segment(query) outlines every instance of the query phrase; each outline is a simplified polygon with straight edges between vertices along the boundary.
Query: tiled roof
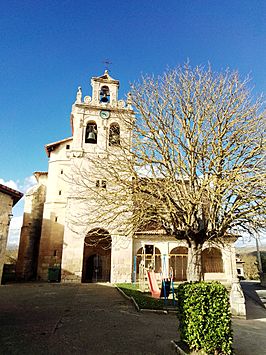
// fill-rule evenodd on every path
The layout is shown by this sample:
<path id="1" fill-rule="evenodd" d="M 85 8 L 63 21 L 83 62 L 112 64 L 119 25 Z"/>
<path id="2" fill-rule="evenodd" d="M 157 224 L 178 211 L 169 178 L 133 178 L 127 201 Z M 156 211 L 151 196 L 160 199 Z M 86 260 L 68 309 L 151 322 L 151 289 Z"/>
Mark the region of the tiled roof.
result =
<path id="1" fill-rule="evenodd" d="M 45 149 L 48 157 L 50 157 L 50 152 L 52 151 L 58 146 L 62 143 L 69 141 L 73 139 L 73 137 L 69 137 L 67 138 L 45 145 Z"/>
<path id="2" fill-rule="evenodd" d="M 23 193 L 20 192 L 4 185 L 0 184 L 0 192 L 4 193 L 12 197 L 13 201 L 13 206 L 22 198 L 23 194 Z"/>

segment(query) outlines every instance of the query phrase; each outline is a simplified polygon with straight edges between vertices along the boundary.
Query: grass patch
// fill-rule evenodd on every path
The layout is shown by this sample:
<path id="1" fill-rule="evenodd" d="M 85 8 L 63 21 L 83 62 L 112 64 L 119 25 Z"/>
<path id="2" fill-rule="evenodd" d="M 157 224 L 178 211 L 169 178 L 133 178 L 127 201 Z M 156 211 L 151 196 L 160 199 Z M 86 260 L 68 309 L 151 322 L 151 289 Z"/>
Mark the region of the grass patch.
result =
<path id="1" fill-rule="evenodd" d="M 149 309 L 162 310 L 171 309 L 175 310 L 176 306 L 173 305 L 173 301 L 171 300 L 166 300 L 166 305 L 163 298 L 161 299 L 152 298 L 150 293 L 144 293 L 138 290 L 138 286 L 130 283 L 121 283 L 115 285 L 120 288 L 127 296 L 132 297 L 134 298 L 140 309 Z"/>

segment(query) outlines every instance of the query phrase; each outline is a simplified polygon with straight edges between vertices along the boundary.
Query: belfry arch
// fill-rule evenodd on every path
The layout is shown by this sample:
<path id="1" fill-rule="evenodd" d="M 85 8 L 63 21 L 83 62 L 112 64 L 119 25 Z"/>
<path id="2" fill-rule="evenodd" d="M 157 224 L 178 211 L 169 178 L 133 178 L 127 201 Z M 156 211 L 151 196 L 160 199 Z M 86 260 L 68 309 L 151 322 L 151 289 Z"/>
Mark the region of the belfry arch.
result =
<path id="1" fill-rule="evenodd" d="M 110 235 L 107 231 L 103 229 L 97 228 L 89 231 L 87 235 L 84 239 L 83 262 L 82 275 L 82 283 L 97 282 L 110 282 L 111 264 L 111 248 L 112 240 Z"/>
<path id="2" fill-rule="evenodd" d="M 97 125 L 95 121 L 89 121 L 86 126 L 85 139 L 85 143 L 97 144 Z"/>

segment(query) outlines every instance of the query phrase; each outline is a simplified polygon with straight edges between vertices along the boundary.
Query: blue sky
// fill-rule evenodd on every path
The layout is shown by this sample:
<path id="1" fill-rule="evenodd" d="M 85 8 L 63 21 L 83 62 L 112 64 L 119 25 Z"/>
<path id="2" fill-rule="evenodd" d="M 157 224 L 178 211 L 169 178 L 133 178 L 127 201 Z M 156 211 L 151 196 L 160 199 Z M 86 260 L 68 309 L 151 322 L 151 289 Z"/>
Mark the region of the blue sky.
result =
<path id="1" fill-rule="evenodd" d="M 252 74 L 255 95 L 265 91 L 266 75 L 266 2 L 262 0 L 238 1 L 220 0 L 174 0 L 95 1 L 67 0 L 11 0 L 7 1 L 1 0 L 0 5 L 0 108 L 1 135 L 0 144 L 0 182 L 9 184 L 23 191 L 32 184 L 32 171 L 47 171 L 47 158 L 44 151 L 44 145 L 71 135 L 69 121 L 71 106 L 75 98 L 77 88 L 80 84 L 85 95 L 90 94 L 90 77 L 102 74 L 104 70 L 103 62 L 107 57 L 112 63 L 110 68 L 112 77 L 120 80 L 120 94 L 122 98 L 129 89 L 129 83 L 138 79 L 142 73 L 161 74 L 167 67 L 171 67 L 184 63 L 188 57 L 192 65 L 211 63 L 214 69 L 218 71 L 227 68 L 238 69 L 241 75 Z M 23 203 L 14 209 L 14 216 L 21 216 Z"/>

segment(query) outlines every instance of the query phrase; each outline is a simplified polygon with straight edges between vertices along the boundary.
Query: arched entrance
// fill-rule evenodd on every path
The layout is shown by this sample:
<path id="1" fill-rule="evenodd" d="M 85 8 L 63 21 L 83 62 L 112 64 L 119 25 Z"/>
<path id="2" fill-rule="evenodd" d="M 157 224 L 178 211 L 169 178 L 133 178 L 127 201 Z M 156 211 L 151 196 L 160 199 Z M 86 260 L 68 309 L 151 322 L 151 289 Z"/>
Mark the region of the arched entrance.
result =
<path id="1" fill-rule="evenodd" d="M 207 248 L 202 251 L 202 262 L 203 272 L 206 273 L 222 273 L 224 272 L 222 255 L 221 250 L 217 248 L 211 247 L 212 248 Z"/>
<path id="2" fill-rule="evenodd" d="M 82 282 L 110 282 L 111 260 L 111 237 L 107 231 L 103 229 L 94 229 L 88 233 L 84 240 L 83 264 L 82 277 Z"/>
<path id="3" fill-rule="evenodd" d="M 158 248 L 153 245 L 146 245 L 139 249 L 138 250 L 136 256 L 136 277 L 138 280 L 139 276 L 139 266 L 141 261 L 143 261 L 145 268 L 149 268 L 154 270 L 154 272 L 159 273 L 161 270 L 161 252 Z"/>
<path id="4" fill-rule="evenodd" d="M 172 268 L 173 272 L 173 280 L 176 281 L 186 281 L 187 279 L 187 264 L 188 248 L 186 247 L 177 247 L 173 249 L 172 249 L 170 253 L 170 268 Z"/>

